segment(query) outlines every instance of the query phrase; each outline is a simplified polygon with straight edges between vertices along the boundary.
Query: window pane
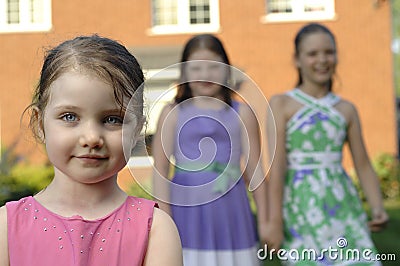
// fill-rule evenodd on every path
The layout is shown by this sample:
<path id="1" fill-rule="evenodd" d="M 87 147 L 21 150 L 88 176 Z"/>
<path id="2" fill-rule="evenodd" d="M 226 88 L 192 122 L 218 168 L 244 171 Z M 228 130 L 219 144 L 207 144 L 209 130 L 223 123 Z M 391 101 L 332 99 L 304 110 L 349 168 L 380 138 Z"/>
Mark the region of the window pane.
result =
<path id="1" fill-rule="evenodd" d="M 304 10 L 306 12 L 321 11 L 325 11 L 325 7 L 322 1 L 318 0 L 307 0 L 305 1 Z"/>
<path id="2" fill-rule="evenodd" d="M 190 0 L 189 8 L 190 16 L 190 24 L 208 24 L 211 22 L 210 15 L 210 5 L 209 0 Z"/>
<path id="3" fill-rule="evenodd" d="M 19 0 L 7 0 L 7 20 L 8 24 L 18 24 L 19 22 Z"/>
<path id="4" fill-rule="evenodd" d="M 177 24 L 177 0 L 152 0 L 153 18 L 153 24 L 154 26 L 161 25 L 173 25 Z"/>
<path id="5" fill-rule="evenodd" d="M 291 13 L 292 11 L 292 5 L 291 0 L 268 0 L 267 9 L 268 7 L 268 13 Z"/>
<path id="6" fill-rule="evenodd" d="M 43 10 L 44 6 L 43 4 L 43 0 L 30 0 L 29 3 L 30 22 L 35 23 L 42 23 L 43 21 Z"/>

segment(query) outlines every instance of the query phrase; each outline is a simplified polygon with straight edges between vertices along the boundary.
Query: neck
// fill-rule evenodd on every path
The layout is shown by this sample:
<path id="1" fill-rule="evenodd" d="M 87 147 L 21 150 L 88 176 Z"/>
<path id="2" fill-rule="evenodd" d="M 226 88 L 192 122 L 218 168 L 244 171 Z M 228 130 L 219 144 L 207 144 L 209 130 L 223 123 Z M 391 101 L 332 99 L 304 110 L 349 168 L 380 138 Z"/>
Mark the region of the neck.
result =
<path id="1" fill-rule="evenodd" d="M 303 84 L 298 87 L 298 88 L 307 94 L 315 98 L 321 98 L 328 94 L 329 92 L 329 90 L 327 86 L 325 86 L 311 85 Z"/>
<path id="2" fill-rule="evenodd" d="M 222 97 L 216 97 L 200 96 L 198 97 L 194 97 L 192 103 L 198 107 L 201 108 L 207 109 L 211 109 L 218 110 L 224 107 L 226 103 L 224 101 Z"/>
<path id="3" fill-rule="evenodd" d="M 51 211 L 65 217 L 69 217 L 75 215 L 79 215 L 87 219 L 94 219 L 102 217 L 111 212 L 123 203 L 126 198 L 126 194 L 118 186 L 116 176 L 94 184 L 85 184 L 74 182 L 69 182 L 63 177 L 55 178 L 46 189 L 38 193 L 35 197 L 42 205 Z"/>

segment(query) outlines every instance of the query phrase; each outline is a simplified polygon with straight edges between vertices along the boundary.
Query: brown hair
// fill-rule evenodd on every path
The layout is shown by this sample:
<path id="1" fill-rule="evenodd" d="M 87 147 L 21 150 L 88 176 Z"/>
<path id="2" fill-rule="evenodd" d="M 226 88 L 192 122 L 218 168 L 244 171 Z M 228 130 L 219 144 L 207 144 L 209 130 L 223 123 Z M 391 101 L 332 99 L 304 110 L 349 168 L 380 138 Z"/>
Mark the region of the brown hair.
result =
<path id="1" fill-rule="evenodd" d="M 331 39 L 336 48 L 336 44 L 335 37 L 333 34 L 328 28 L 320 24 L 316 23 L 310 23 L 301 28 L 296 35 L 294 40 L 295 50 L 295 56 L 297 57 L 299 54 L 300 45 L 303 39 L 307 36 L 311 34 L 318 33 L 323 33 L 327 34 Z M 298 69 L 298 81 L 295 87 L 299 87 L 303 82 L 302 77 L 300 71 L 300 69 Z M 328 88 L 330 92 L 331 91 L 333 86 L 333 81 L 334 80 L 330 79 L 328 84 Z"/>
<path id="2" fill-rule="evenodd" d="M 186 44 L 182 54 L 181 63 L 187 62 L 191 54 L 201 49 L 206 49 L 220 56 L 226 65 L 230 65 L 229 59 L 227 54 L 221 41 L 216 37 L 210 34 L 202 34 L 191 38 Z M 178 86 L 177 94 L 175 98 L 175 102 L 178 103 L 182 102 L 192 97 L 192 93 L 188 82 L 186 81 L 184 68 L 186 64 L 181 64 L 181 81 Z M 231 95 L 232 93 L 231 89 L 225 84 L 226 86 L 221 85 L 222 87 L 222 93 L 224 101 L 229 105 L 233 104 L 232 103 Z M 228 74 L 227 79 L 231 78 L 230 77 L 230 70 L 228 67 Z M 226 83 L 229 81 L 226 79 Z"/>
<path id="3" fill-rule="evenodd" d="M 27 109 L 34 108 L 39 112 L 35 115 L 33 111 L 30 116 L 30 126 L 35 136 L 40 139 L 38 128 L 41 117 L 49 99 L 51 84 L 64 73 L 75 68 L 93 73 L 113 87 L 115 99 L 120 106 L 122 111 L 126 111 L 127 106 L 132 97 L 134 97 L 133 110 L 140 120 L 142 120 L 143 112 L 143 88 L 141 87 L 144 82 L 144 76 L 141 68 L 135 57 L 122 45 L 115 41 L 108 38 L 93 35 L 91 36 L 81 36 L 66 41 L 47 51 L 42 68 L 39 82 L 34 92 L 32 103 Z"/>

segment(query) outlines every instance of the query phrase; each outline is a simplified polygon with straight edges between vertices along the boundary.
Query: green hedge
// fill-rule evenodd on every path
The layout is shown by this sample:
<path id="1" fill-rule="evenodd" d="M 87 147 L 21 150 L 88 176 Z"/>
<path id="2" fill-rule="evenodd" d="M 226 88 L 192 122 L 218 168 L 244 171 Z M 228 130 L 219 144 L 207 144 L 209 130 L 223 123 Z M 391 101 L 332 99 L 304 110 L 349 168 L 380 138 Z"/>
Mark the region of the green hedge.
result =
<path id="1" fill-rule="evenodd" d="M 379 179 L 380 185 L 382 191 L 382 195 L 385 200 L 396 200 L 400 199 L 400 172 L 399 161 L 397 157 L 388 153 L 381 153 L 372 160 L 372 164 L 375 171 Z M 361 189 L 360 183 L 358 179 L 354 169 L 350 170 L 350 175 L 354 182 L 359 192 L 359 194 L 362 200 L 366 200 L 363 192 Z"/>
<path id="2" fill-rule="evenodd" d="M 127 192 L 127 194 L 137 197 L 149 199 L 154 200 L 152 196 L 152 195 L 148 194 L 152 191 L 150 179 L 149 177 L 149 181 L 147 183 L 139 184 L 136 181 L 130 185 L 130 186 L 126 192 Z"/>
<path id="3" fill-rule="evenodd" d="M 8 147 L 1 147 L 0 176 L 0 206 L 4 205 L 7 201 L 17 200 L 28 195 L 33 195 L 41 190 L 49 184 L 54 175 L 52 166 L 48 165 L 34 165 L 27 163 L 23 163 L 23 158 L 15 153 L 15 148 L 17 141 Z"/>
<path id="4" fill-rule="evenodd" d="M 41 190 L 49 184 L 54 174 L 53 171 L 53 167 L 44 165 L 40 165 L 18 164 L 13 167 L 9 173 L 5 174 L 4 173 L 0 174 L 0 206 L 4 205 L 5 202 L 13 200 L 17 200 L 21 198 L 29 195 L 33 195 Z"/>

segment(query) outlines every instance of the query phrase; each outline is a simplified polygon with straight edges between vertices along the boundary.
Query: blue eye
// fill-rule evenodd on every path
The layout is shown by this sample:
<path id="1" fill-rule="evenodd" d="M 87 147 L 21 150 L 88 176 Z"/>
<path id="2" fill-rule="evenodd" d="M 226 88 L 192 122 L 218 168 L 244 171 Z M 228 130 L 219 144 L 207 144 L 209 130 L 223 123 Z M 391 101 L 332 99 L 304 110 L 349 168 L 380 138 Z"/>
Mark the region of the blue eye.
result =
<path id="1" fill-rule="evenodd" d="M 62 114 L 61 119 L 67 122 L 75 122 L 77 119 L 76 115 L 71 113 L 67 113 L 63 115 Z"/>
<path id="2" fill-rule="evenodd" d="M 110 116 L 106 118 L 105 121 L 106 123 L 113 124 L 121 124 L 123 123 L 123 119 L 121 117 L 115 116 Z"/>

